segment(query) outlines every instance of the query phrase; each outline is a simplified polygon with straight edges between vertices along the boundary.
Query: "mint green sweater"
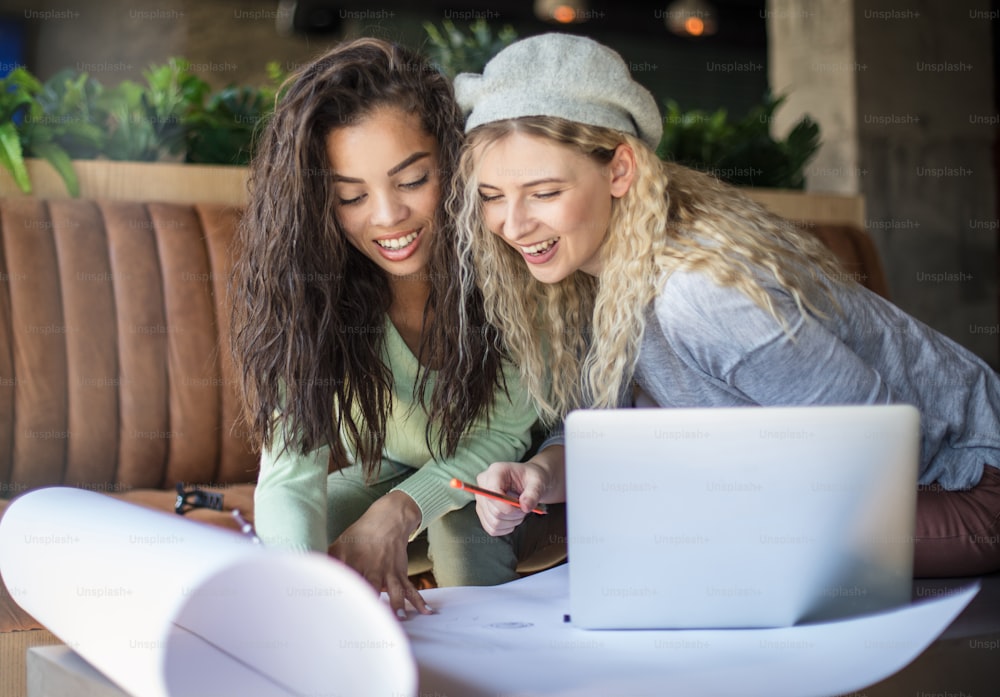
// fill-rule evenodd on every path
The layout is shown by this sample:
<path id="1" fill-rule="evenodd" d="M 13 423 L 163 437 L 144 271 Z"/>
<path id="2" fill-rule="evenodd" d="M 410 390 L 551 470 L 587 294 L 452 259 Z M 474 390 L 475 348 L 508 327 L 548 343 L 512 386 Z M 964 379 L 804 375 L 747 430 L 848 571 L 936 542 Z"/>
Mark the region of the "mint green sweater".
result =
<path id="1" fill-rule="evenodd" d="M 394 488 L 409 495 L 421 509 L 422 521 L 414 536 L 436 519 L 471 502 L 470 494 L 449 487 L 452 477 L 475 483 L 476 475 L 495 461 L 517 461 L 526 451 L 536 414 L 513 366 L 505 365 L 504 371 L 509 397 L 501 390 L 497 391 L 488 428 L 483 420 L 475 422 L 466 433 L 453 456 L 436 461 L 427 447 L 425 436 L 427 415 L 413 395 L 419 364 L 387 316 L 384 324 L 386 361 L 392 371 L 394 388 L 382 459 L 413 468 L 415 473 Z M 327 486 L 329 447 L 325 446 L 305 455 L 284 451 L 284 441 L 276 436 L 271 449 L 263 451 L 255 496 L 254 518 L 258 536 L 269 546 L 298 550 L 327 551 L 326 536 Z"/>

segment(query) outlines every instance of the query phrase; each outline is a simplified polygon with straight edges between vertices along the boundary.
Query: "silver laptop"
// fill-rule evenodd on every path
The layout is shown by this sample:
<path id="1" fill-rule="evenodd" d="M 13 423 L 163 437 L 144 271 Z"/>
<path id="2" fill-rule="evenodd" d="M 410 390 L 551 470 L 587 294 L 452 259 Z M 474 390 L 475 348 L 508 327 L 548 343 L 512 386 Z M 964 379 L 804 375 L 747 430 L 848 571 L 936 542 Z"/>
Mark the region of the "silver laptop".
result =
<path id="1" fill-rule="evenodd" d="M 567 510 L 571 623 L 582 628 L 714 628 L 777 627 L 868 613 L 910 602 L 919 448 L 919 412 L 909 405 L 880 406 L 579 410 L 566 418 Z"/>

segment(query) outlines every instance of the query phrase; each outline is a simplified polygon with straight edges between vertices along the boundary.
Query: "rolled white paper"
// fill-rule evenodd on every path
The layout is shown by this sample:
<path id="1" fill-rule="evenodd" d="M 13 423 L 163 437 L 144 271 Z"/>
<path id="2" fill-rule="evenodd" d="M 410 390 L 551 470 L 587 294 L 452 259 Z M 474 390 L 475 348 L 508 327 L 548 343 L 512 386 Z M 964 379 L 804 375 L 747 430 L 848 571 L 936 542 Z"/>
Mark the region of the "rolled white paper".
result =
<path id="1" fill-rule="evenodd" d="M 369 695 L 415 696 L 418 676 L 408 640 L 388 608 L 356 572 L 324 555 L 269 551 L 242 535 L 131 504 L 92 491 L 57 487 L 30 491 L 11 502 L 0 522 L 0 570 L 13 600 L 121 688 L 137 697 L 190 697 L 225 694 L 325 697 Z"/>

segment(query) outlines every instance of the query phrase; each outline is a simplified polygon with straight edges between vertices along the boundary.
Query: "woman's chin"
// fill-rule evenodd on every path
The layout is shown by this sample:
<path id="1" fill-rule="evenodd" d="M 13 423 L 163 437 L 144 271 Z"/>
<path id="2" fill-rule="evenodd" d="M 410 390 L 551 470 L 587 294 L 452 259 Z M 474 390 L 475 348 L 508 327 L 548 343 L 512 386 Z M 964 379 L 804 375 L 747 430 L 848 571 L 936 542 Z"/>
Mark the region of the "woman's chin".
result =
<path id="1" fill-rule="evenodd" d="M 528 271 L 535 280 L 545 284 L 555 284 L 560 282 L 570 275 L 570 271 L 561 266 L 536 266 L 528 265 Z"/>

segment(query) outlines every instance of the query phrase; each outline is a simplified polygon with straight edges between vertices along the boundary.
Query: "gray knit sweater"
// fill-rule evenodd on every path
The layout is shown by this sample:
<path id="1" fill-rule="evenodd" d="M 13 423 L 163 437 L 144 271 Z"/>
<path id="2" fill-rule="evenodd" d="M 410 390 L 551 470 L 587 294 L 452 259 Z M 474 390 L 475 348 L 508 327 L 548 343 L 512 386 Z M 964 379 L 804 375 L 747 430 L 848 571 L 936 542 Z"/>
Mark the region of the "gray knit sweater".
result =
<path id="1" fill-rule="evenodd" d="M 921 442 L 920 484 L 937 482 L 947 490 L 964 489 L 978 484 L 984 464 L 1000 468 L 1000 376 L 978 357 L 861 286 L 834 289 L 842 312 L 822 306 L 827 318 L 802 317 L 790 295 L 775 286 L 768 287 L 777 310 L 791 328 L 790 337 L 775 319 L 737 289 L 719 286 L 703 272 L 673 272 L 648 311 L 635 378 L 638 387 L 659 407 L 708 407 L 908 403 L 917 407 L 921 415 Z M 561 442 L 561 434 L 554 434 L 545 444 Z"/>

